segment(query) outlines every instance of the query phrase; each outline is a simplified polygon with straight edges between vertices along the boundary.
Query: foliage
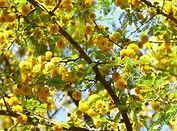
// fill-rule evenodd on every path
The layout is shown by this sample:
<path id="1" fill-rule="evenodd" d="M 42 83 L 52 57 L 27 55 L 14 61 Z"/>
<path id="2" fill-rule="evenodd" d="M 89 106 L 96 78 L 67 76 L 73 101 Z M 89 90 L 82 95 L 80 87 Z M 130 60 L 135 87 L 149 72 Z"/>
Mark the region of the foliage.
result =
<path id="1" fill-rule="evenodd" d="M 148 0 L 0 0 L 0 103 L 0 130 L 52 130 L 56 131 L 65 130 L 139 130 L 142 128 L 149 130 L 158 130 L 162 129 L 163 125 L 168 125 L 168 129 L 177 130 L 177 119 L 176 115 L 177 107 L 177 58 L 177 9 L 176 0 L 156 0 L 152 1 Z M 67 120 L 61 122 L 57 119 L 63 110 L 67 113 Z"/>

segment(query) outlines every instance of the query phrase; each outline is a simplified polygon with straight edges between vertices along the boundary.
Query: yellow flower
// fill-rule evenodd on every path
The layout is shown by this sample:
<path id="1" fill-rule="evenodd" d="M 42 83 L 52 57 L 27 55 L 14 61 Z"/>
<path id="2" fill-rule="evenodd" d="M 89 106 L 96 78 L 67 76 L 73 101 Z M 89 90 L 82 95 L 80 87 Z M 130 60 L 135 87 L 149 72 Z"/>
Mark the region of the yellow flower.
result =
<path id="1" fill-rule="evenodd" d="M 119 80 L 120 78 L 121 80 L 121 77 L 119 73 L 118 72 L 114 72 L 113 74 L 112 72 L 112 79 L 115 81 Z"/>
<path id="2" fill-rule="evenodd" d="M 55 34 L 58 33 L 59 29 L 58 25 L 56 24 L 52 24 L 51 26 L 50 24 L 49 31 L 51 34 Z"/>
<path id="3" fill-rule="evenodd" d="M 72 98 L 75 100 L 80 100 L 82 97 L 82 93 L 79 91 L 74 91 L 72 94 Z"/>
<path id="4" fill-rule="evenodd" d="M 87 112 L 88 115 L 92 117 L 92 116 L 96 116 L 97 115 L 97 111 L 96 113 L 93 109 L 88 109 Z"/>
<path id="5" fill-rule="evenodd" d="M 30 13 L 31 9 L 29 4 L 24 4 L 23 6 L 22 4 L 21 10 L 21 14 L 24 16 L 26 16 Z"/>
<path id="6" fill-rule="evenodd" d="M 85 0 L 85 2 L 84 2 L 86 6 L 91 6 L 93 2 L 93 0 Z"/>
<path id="7" fill-rule="evenodd" d="M 150 103 L 153 108 L 155 111 L 159 111 L 160 109 L 160 102 L 156 101 L 153 101 Z"/>
<path id="8" fill-rule="evenodd" d="M 114 85 L 116 86 L 114 87 L 120 90 L 124 90 L 127 86 L 127 82 L 123 79 L 122 78 L 120 79 L 117 81 L 116 81 Z"/>
<path id="9" fill-rule="evenodd" d="M 0 0 L 0 6 L 5 6 L 6 2 L 6 0 Z"/>
<path id="10" fill-rule="evenodd" d="M 133 49 L 136 53 L 139 52 L 139 47 L 135 44 L 129 44 L 127 48 L 128 49 Z"/>
<path id="11" fill-rule="evenodd" d="M 120 52 L 120 56 L 123 57 L 128 57 L 132 58 L 135 54 L 135 51 L 132 49 L 122 49 Z"/>
<path id="12" fill-rule="evenodd" d="M 16 17 L 16 14 L 14 13 L 9 13 L 11 14 L 7 14 L 5 18 L 5 19 L 7 22 L 11 22 L 15 21 Z"/>
<path id="13" fill-rule="evenodd" d="M 21 115 L 17 117 L 17 119 L 18 123 L 23 124 L 25 124 L 27 121 L 27 116 L 23 114 L 21 114 Z"/>
<path id="14" fill-rule="evenodd" d="M 6 22 L 5 18 L 5 14 L 0 14 L 0 23 L 5 23 Z"/>
<path id="15" fill-rule="evenodd" d="M 23 70 L 29 70 L 30 68 L 29 62 L 27 61 L 21 61 L 19 64 L 19 68 Z"/>
<path id="16" fill-rule="evenodd" d="M 52 57 L 50 61 L 52 63 L 56 65 L 60 63 L 61 59 L 60 57 Z"/>
<path id="17" fill-rule="evenodd" d="M 144 17 L 142 13 L 138 12 L 137 15 L 138 19 L 142 21 L 144 20 Z"/>
<path id="18" fill-rule="evenodd" d="M 29 96 L 31 93 L 31 88 L 26 85 L 21 85 L 23 86 L 20 86 L 19 90 L 19 94 L 25 96 Z"/>
<path id="19" fill-rule="evenodd" d="M 91 25 L 87 25 L 85 28 L 85 34 L 88 35 L 92 34 L 93 29 Z"/>
<path id="20" fill-rule="evenodd" d="M 52 57 L 53 53 L 51 51 L 47 51 L 46 53 L 45 51 L 45 56 L 46 60 L 50 60 Z"/>
<path id="21" fill-rule="evenodd" d="M 143 44 L 148 42 L 149 41 L 149 37 L 147 35 L 143 35 L 142 37 L 141 35 L 141 41 Z"/>
<path id="22" fill-rule="evenodd" d="M 18 105 L 14 106 L 12 106 L 12 109 L 13 111 L 22 113 L 23 111 L 23 110 L 22 106 Z"/>
<path id="23" fill-rule="evenodd" d="M 15 96 L 13 96 L 8 100 L 8 104 L 11 106 L 14 106 L 20 104 L 21 103 L 19 99 Z"/>
<path id="24" fill-rule="evenodd" d="M 55 124 L 52 126 L 52 130 L 55 131 L 62 131 L 62 127 L 63 128 L 61 124 Z"/>
<path id="25" fill-rule="evenodd" d="M 4 35 L 0 33 L 0 43 L 4 43 L 6 39 L 5 35 Z"/>
<path id="26" fill-rule="evenodd" d="M 96 18 L 96 14 L 93 12 L 92 11 L 89 15 L 89 18 L 93 20 Z"/>
<path id="27" fill-rule="evenodd" d="M 131 3 L 132 7 L 137 8 L 139 5 L 139 1 L 137 0 L 131 0 Z"/>
<path id="28" fill-rule="evenodd" d="M 60 39 L 55 43 L 55 47 L 58 48 L 64 48 L 65 46 L 65 40 L 62 38 Z"/>

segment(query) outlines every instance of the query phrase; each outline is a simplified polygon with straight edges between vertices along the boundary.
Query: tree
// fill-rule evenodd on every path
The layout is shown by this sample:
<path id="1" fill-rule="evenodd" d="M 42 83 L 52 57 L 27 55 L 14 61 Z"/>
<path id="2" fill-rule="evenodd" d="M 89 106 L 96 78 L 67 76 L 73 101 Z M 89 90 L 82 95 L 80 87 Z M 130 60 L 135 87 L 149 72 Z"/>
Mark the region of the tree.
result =
<path id="1" fill-rule="evenodd" d="M 52 130 L 56 131 L 65 130 L 128 130 L 139 130 L 142 128 L 149 130 L 161 129 L 164 125 L 173 130 L 177 129 L 177 118 L 176 114 L 177 110 L 177 94 L 176 90 L 177 86 L 177 26 L 177 0 L 156 0 L 152 1 L 148 0 L 0 0 L 0 108 L 0 115 L 1 129 L 7 130 Z M 67 121 L 57 121 L 55 118 L 62 109 L 68 114 Z"/>

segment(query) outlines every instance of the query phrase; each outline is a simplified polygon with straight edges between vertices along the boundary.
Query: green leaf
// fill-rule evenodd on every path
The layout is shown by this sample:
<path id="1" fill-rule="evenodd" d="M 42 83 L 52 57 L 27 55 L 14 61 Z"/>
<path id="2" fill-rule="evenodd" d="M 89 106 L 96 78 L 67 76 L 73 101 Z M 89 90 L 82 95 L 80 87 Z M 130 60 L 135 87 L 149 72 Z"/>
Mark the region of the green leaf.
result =
<path id="1" fill-rule="evenodd" d="M 16 0 L 13 2 L 18 3 L 25 3 L 27 1 L 25 0 Z"/>
<path id="2" fill-rule="evenodd" d="M 62 89 L 60 88 L 63 87 L 64 83 L 65 83 L 61 78 L 60 76 L 55 76 L 57 77 L 49 78 L 50 79 L 46 80 L 46 84 L 48 84 L 48 85 L 57 87 L 58 89 Z"/>

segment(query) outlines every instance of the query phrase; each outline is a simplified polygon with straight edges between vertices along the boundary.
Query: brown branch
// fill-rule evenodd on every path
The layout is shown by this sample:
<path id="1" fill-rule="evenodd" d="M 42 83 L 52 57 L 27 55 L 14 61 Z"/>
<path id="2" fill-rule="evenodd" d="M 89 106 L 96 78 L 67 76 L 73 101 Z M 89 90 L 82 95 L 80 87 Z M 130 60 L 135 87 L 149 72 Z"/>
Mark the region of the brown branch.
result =
<path id="1" fill-rule="evenodd" d="M 9 108 L 6 101 L 4 97 L 2 97 L 2 98 L 4 102 L 4 104 L 7 110 L 9 110 Z"/>
<path id="2" fill-rule="evenodd" d="M 52 14 L 57 10 L 60 5 L 62 0 L 58 0 L 58 2 L 54 8 L 51 12 Z"/>
<path id="3" fill-rule="evenodd" d="M 96 65 L 92 67 L 92 68 L 96 75 L 97 80 L 99 80 L 102 84 L 109 94 L 110 96 L 113 100 L 115 104 L 118 108 L 123 118 L 123 120 L 125 124 L 128 131 L 132 131 L 132 124 L 131 124 L 129 119 L 127 115 L 127 110 L 123 110 L 119 108 L 119 104 L 120 100 L 119 99 L 115 93 L 111 86 L 105 79 L 102 75 L 100 71 Z M 91 59 L 80 46 L 71 36 L 68 32 L 66 32 L 56 21 L 54 22 L 58 25 L 59 29 L 59 33 L 61 33 L 70 43 L 78 52 L 80 55 L 80 57 L 84 59 L 88 64 L 92 64 L 94 62 Z M 26 0 L 29 2 L 35 7 L 39 7 L 44 10 L 38 3 L 37 1 L 33 0 Z M 51 15 L 49 11 L 48 13 L 50 16 L 51 18 Z"/>
<path id="4" fill-rule="evenodd" d="M 157 14 L 160 14 L 164 16 L 172 21 L 177 24 L 177 20 L 174 16 L 173 18 L 173 15 L 168 14 L 164 12 L 164 11 L 159 9 L 159 8 L 156 7 L 156 5 L 154 5 L 150 2 L 146 0 L 141 0 L 143 3 L 150 7 L 156 8 Z"/>
<path id="5" fill-rule="evenodd" d="M 39 121 L 40 118 L 33 116 L 28 116 L 27 114 L 27 123 L 24 125 L 36 125 L 34 126 L 38 125 L 40 120 Z M 4 110 L 0 110 L 0 115 L 12 117 L 17 118 L 19 116 L 21 115 L 17 113 L 16 112 Z M 66 130 L 75 131 L 77 130 L 82 131 L 87 131 L 89 130 L 85 128 L 75 127 L 73 126 L 68 129 L 63 128 Z M 48 119 L 47 120 L 47 121 L 42 124 L 45 125 L 50 127 L 55 124 L 53 123 L 55 122 L 53 122 Z M 39 123 L 41 124 L 43 123 Z"/>

